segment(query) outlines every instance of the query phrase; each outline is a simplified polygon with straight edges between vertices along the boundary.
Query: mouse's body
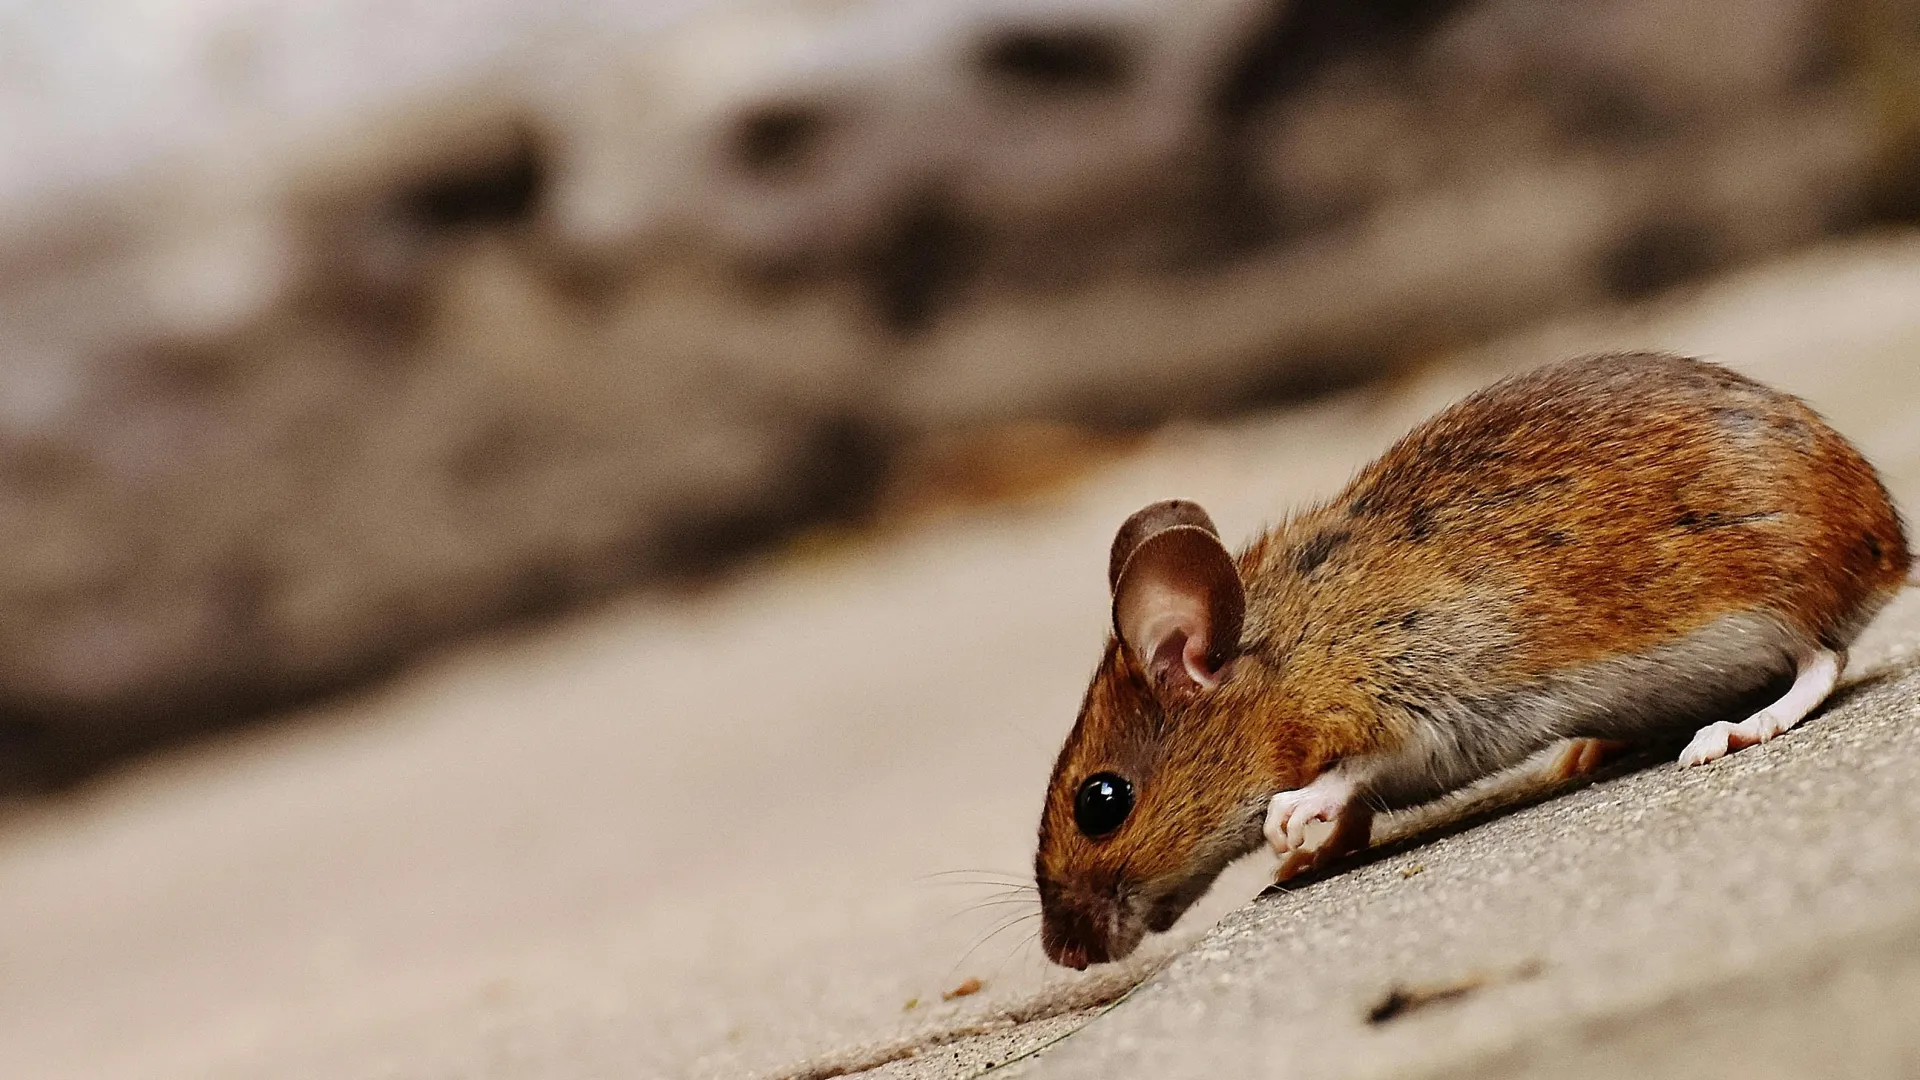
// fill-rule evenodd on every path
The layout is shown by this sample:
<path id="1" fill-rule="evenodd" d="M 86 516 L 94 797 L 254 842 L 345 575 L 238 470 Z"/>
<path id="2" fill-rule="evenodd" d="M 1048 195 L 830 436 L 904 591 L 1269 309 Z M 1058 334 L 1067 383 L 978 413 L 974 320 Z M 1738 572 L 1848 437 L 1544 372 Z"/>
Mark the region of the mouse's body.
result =
<path id="1" fill-rule="evenodd" d="M 1042 943 L 1053 959 L 1076 967 L 1129 953 L 1145 931 L 1169 926 L 1226 864 L 1268 838 L 1283 856 L 1283 875 L 1365 844 L 1373 810 L 1411 806 L 1457 789 L 1568 737 L 1648 744 L 1694 737 L 1681 759 L 1698 764 L 1790 728 L 1832 690 L 1849 644 L 1910 572 L 1906 536 L 1882 484 L 1860 454 L 1800 401 L 1707 362 L 1632 354 L 1568 362 L 1509 379 L 1456 404 L 1409 433 L 1330 502 L 1298 515 L 1229 557 L 1200 508 L 1180 501 L 1148 506 L 1121 528 L 1109 566 L 1116 629 L 1056 767 L 1043 817 L 1036 875 L 1044 908 Z M 1305 823 L 1318 817 L 1337 825 L 1316 854 L 1303 849 Z"/>

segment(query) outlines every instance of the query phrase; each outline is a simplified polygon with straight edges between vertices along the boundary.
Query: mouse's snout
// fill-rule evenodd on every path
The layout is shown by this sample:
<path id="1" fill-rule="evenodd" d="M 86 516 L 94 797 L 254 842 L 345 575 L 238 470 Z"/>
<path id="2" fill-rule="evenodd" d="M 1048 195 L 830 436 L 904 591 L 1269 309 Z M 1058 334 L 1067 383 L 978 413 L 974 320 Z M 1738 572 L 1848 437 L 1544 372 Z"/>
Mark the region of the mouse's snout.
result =
<path id="1" fill-rule="evenodd" d="M 1070 943 L 1053 936 L 1043 936 L 1043 948 L 1050 960 L 1059 965 L 1077 970 L 1083 970 L 1091 963 L 1105 961 L 1105 956 L 1092 956 L 1084 945 L 1077 943 Z"/>
<path id="2" fill-rule="evenodd" d="M 1114 888 L 1086 890 L 1064 888 L 1043 880 L 1039 885 L 1042 908 L 1041 944 L 1046 956 L 1055 963 L 1076 969 L 1123 958 L 1135 949 L 1147 930 L 1145 922 Z"/>
<path id="3" fill-rule="evenodd" d="M 1111 958 L 1103 919 L 1090 918 L 1084 911 L 1070 909 L 1056 904 L 1043 907 L 1041 938 L 1043 950 L 1051 961 L 1080 971 L 1090 964 L 1106 962 Z"/>

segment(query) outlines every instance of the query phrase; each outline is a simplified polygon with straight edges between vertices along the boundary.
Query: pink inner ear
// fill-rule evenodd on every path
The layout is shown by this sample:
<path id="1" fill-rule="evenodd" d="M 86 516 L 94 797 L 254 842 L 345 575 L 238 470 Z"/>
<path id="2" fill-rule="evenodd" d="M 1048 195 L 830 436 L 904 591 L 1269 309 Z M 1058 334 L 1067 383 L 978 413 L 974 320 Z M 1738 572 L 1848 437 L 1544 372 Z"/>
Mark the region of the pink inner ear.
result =
<path id="1" fill-rule="evenodd" d="M 1155 683 L 1178 690 L 1215 687 L 1222 682 L 1222 668 L 1213 662 L 1219 646 L 1237 646 L 1244 609 L 1244 594 L 1236 567 L 1214 533 L 1194 525 L 1171 526 L 1139 542 L 1116 576 L 1113 613 L 1115 631 Z"/>
<path id="2" fill-rule="evenodd" d="M 1195 683 L 1206 688 L 1216 687 L 1220 681 L 1218 671 L 1210 667 L 1208 660 L 1209 643 L 1204 635 L 1194 635 L 1186 640 L 1182 656 L 1186 672 Z"/>
<path id="3" fill-rule="evenodd" d="M 1218 672 L 1209 666 L 1205 607 L 1194 595 L 1170 589 L 1155 589 L 1150 599 L 1144 601 L 1129 636 L 1143 644 L 1141 651 L 1149 673 L 1157 680 L 1170 680 L 1181 674 L 1200 687 L 1211 688 L 1219 684 Z"/>

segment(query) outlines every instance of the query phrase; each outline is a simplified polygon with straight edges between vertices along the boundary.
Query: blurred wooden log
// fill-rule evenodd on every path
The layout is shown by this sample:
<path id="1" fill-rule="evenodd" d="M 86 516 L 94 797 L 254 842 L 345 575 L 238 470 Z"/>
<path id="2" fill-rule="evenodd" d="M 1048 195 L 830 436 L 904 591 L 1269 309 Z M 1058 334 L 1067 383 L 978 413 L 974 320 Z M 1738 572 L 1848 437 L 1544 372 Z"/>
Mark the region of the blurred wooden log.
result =
<path id="1" fill-rule="evenodd" d="M 451 634 L 582 599 L 758 541 L 792 521 L 863 506 L 898 449 L 984 425 L 1060 422 L 1122 427 L 1268 400 L 1364 376 L 1407 356 L 1560 309 L 1661 287 L 1920 203 L 1913 82 L 1920 16 L 1911 0 L 1296 0 L 913 0 L 859 4 L 653 3 L 612 20 L 605 5 L 493 0 L 481 5 L 205 5 L 140 23 L 122 12 L 43 5 L 0 44 L 0 631 L 0 784 L 364 676 Z"/>

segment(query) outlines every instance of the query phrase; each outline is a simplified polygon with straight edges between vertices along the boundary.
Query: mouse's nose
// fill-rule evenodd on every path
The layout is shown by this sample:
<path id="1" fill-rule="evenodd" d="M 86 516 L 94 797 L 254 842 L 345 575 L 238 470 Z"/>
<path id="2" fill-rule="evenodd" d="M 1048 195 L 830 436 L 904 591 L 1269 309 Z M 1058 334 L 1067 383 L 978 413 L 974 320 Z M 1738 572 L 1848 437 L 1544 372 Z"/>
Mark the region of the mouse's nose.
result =
<path id="1" fill-rule="evenodd" d="M 1049 958 L 1057 964 L 1077 970 L 1084 970 L 1090 963 L 1085 949 L 1075 944 L 1057 944 L 1046 949 Z"/>
<path id="2" fill-rule="evenodd" d="M 1043 951 L 1055 963 L 1081 971 L 1092 963 L 1102 963 L 1112 958 L 1104 920 L 1091 917 L 1087 913 L 1057 902 L 1043 905 L 1041 940 Z"/>

